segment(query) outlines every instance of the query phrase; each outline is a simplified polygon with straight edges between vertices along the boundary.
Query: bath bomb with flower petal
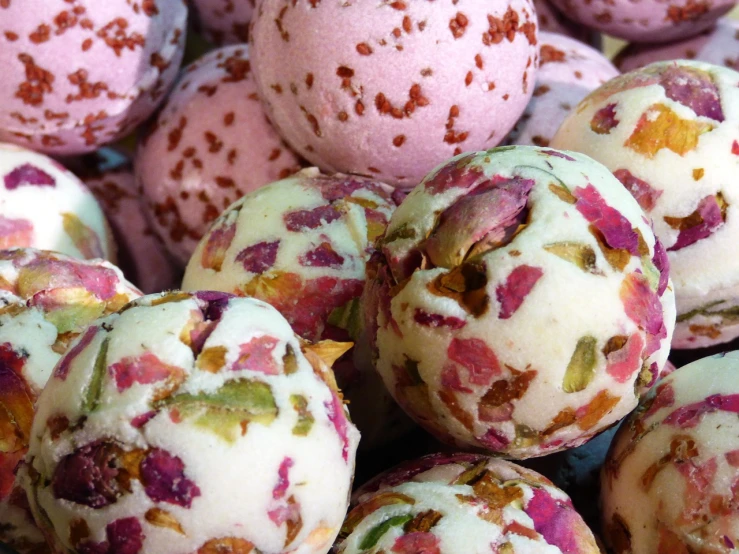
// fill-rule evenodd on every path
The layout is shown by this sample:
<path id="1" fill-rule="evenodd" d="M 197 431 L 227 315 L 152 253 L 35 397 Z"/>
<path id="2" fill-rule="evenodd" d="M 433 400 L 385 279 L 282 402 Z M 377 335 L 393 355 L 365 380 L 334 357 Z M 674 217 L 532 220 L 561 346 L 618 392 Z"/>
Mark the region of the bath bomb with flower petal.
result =
<path id="1" fill-rule="evenodd" d="M 739 482 L 739 353 L 731 352 L 705 358 L 682 367 L 660 381 L 652 392 L 640 402 L 639 407 L 621 427 L 614 440 L 601 476 L 601 491 L 604 538 L 613 551 L 628 554 L 679 553 L 696 552 L 733 553 L 739 541 L 739 509 L 736 498 Z"/>
<path id="2" fill-rule="evenodd" d="M 551 0 L 553 4 L 565 13 L 570 18 L 586 26 L 621 39 L 636 42 L 664 43 L 693 36 L 709 28 L 721 17 L 730 11 L 735 4 L 735 0 L 647 0 L 636 2 L 629 0 Z"/>
<path id="3" fill-rule="evenodd" d="M 582 152 L 607 166 L 632 194 L 653 223 L 655 232 L 667 250 L 676 294 L 678 318 L 673 343 L 674 348 L 696 348 L 729 341 L 739 336 L 739 257 L 734 255 L 739 234 L 739 191 L 735 177 L 739 168 L 739 72 L 720 66 L 684 60 L 656 63 L 614 79 L 587 96 L 564 122 L 552 141 L 552 146 Z"/>
<path id="4" fill-rule="evenodd" d="M 263 2 L 255 13 L 250 38 L 254 75 L 269 118 L 286 141 L 307 160 L 325 171 L 363 174 L 405 189 L 415 186 L 429 171 L 446 159 L 461 152 L 495 146 L 501 142 L 525 108 L 533 90 L 537 59 L 537 28 L 535 10 L 529 0 L 461 0 L 457 2 L 318 2 L 311 0 Z"/>
<path id="5" fill-rule="evenodd" d="M 45 541 L 34 525 L 23 494 L 15 480 L 15 472 L 27 450 L 36 399 L 45 385 L 55 365 L 70 344 L 90 323 L 121 308 L 128 302 L 140 296 L 140 292 L 126 281 L 118 268 L 102 260 L 81 261 L 56 253 L 31 249 L 0 250 L 0 541 L 10 544 L 22 554 L 29 553 Z"/>
<path id="6" fill-rule="evenodd" d="M 600 552 L 592 533 L 574 509 L 568 496 L 540 474 L 509 462 L 474 454 L 438 454 L 405 463 L 379 476 L 358 491 L 353 498 L 353 508 L 347 517 L 334 550 L 335 554 L 347 554 L 392 552 L 398 554 L 462 554 L 482 552 L 507 553 L 595 554 Z"/>
<path id="7" fill-rule="evenodd" d="M 10 144 L 0 143 L 0 248 L 27 247 L 57 251 L 74 257 L 86 259 L 99 258 L 115 260 L 115 246 L 112 235 L 102 210 L 92 193 L 75 175 L 60 164 L 47 156 Z"/>
<path id="8" fill-rule="evenodd" d="M 216 290 L 260 299 L 277 308 L 301 337 L 313 341 L 322 339 L 357 340 L 361 332 L 359 298 L 363 290 L 366 262 L 374 240 L 383 234 L 395 207 L 391 195 L 393 188 L 380 182 L 360 177 L 339 174 L 328 176 L 320 174 L 316 168 L 309 168 L 285 179 L 263 187 L 243 197 L 222 214 L 197 247 L 186 269 L 182 289 L 190 291 L 202 289 Z M 348 352 L 334 366 L 339 385 L 350 402 L 351 415 L 362 432 L 364 446 L 387 440 L 408 427 L 400 425 L 397 406 L 387 394 L 373 369 L 366 363 L 352 363 L 352 355 Z"/>
<path id="9" fill-rule="evenodd" d="M 540 66 L 537 72 L 534 93 L 526 109 L 514 128 L 506 139 L 506 143 L 527 145 L 548 146 L 561 123 L 585 96 L 620 73 L 602 53 L 579 41 L 557 33 L 539 32 L 540 54 Z"/>
<path id="10" fill-rule="evenodd" d="M 212 51 L 185 68 L 172 94 L 168 99 L 152 130 L 139 145 L 134 165 L 136 177 L 145 197 L 145 205 L 154 229 L 175 259 L 184 266 L 201 238 L 221 212 L 247 192 L 297 171 L 299 165 L 296 157 L 284 144 L 265 118 L 264 112 L 257 96 L 246 45 L 238 45 Z"/>
<path id="11" fill-rule="evenodd" d="M 332 372 L 310 345 L 301 343 L 284 318 L 266 303 L 213 292 L 179 293 L 146 296 L 88 328 L 57 365 L 39 400 L 26 464 L 22 478 L 35 517 L 54 549 L 77 554 L 124 552 L 128 554 L 208 554 L 225 552 L 326 553 L 339 530 L 347 507 L 358 437 L 334 383 Z"/>
<path id="12" fill-rule="evenodd" d="M 727 17 L 718 20 L 715 26 L 694 37 L 665 44 L 630 44 L 620 51 L 613 61 L 622 72 L 629 72 L 635 70 L 655 62 L 679 59 L 687 59 L 705 62 L 717 65 L 722 65 L 735 70 L 739 69 L 739 21 Z"/>
<path id="13" fill-rule="evenodd" d="M 396 209 L 377 253 L 370 261 L 364 297 L 365 313 L 377 367 L 390 392 L 415 420 L 442 440 L 521 459 L 578 446 L 619 420 L 636 406 L 640 392 L 651 386 L 667 358 L 675 318 L 674 297 L 668 276 L 667 258 L 638 204 L 604 166 L 580 154 L 523 146 L 512 146 L 458 156 L 435 170 Z"/>
<path id="14" fill-rule="evenodd" d="M 102 2 L 90 0 L 6 0 L 0 3 L 0 64 L 4 72 L 0 87 L 0 141 L 12 142 L 43 152 L 64 155 L 84 153 L 124 137 L 149 116 L 163 99 L 178 72 L 184 49 L 187 10 L 184 0 L 106 0 Z"/>

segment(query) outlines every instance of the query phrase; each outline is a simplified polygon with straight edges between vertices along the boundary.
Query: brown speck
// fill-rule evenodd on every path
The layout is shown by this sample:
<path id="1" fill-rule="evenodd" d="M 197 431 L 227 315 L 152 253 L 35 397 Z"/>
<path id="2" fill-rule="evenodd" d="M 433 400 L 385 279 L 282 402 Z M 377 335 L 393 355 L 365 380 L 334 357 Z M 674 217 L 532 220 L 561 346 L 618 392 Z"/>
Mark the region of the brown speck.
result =
<path id="1" fill-rule="evenodd" d="M 279 148 L 274 148 L 271 152 L 268 158 L 269 161 L 273 161 L 277 159 L 280 155 L 281 153 L 281 149 Z"/>
<path id="2" fill-rule="evenodd" d="M 479 54 L 478 53 L 475 57 L 475 64 L 478 69 L 482 70 L 483 68 L 483 60 L 481 55 Z"/>
<path id="3" fill-rule="evenodd" d="M 467 72 L 465 79 L 465 85 L 468 86 L 472 83 L 473 79 L 473 73 L 470 71 Z"/>
<path id="4" fill-rule="evenodd" d="M 404 31 L 408 34 L 410 34 L 412 30 L 412 24 L 411 19 L 407 14 L 403 19 L 402 26 Z"/>
<path id="5" fill-rule="evenodd" d="M 88 38 L 83 41 L 81 47 L 82 51 L 87 51 L 91 48 L 93 43 L 92 39 Z"/>
<path id="6" fill-rule="evenodd" d="M 224 115 L 224 117 L 223 121 L 225 126 L 229 126 L 232 125 L 235 119 L 235 115 L 234 112 L 229 112 Z"/>
<path id="7" fill-rule="evenodd" d="M 29 40 L 35 44 L 39 44 L 45 42 L 49 39 L 51 30 L 50 26 L 45 24 L 40 24 L 36 30 L 29 34 Z"/>
<path id="8" fill-rule="evenodd" d="M 390 5 L 393 9 L 401 11 L 407 9 L 407 4 L 403 1 L 397 0 L 399 1 L 393 1 Z"/>
<path id="9" fill-rule="evenodd" d="M 220 151 L 223 147 L 223 143 L 214 133 L 210 131 L 204 132 L 204 137 L 209 146 L 209 152 L 216 153 Z"/>
<path id="10" fill-rule="evenodd" d="M 5 31 L 4 34 L 6 38 L 9 42 L 12 42 L 18 40 L 19 36 L 15 32 L 9 31 Z"/>
<path id="11" fill-rule="evenodd" d="M 52 73 L 35 64 L 34 59 L 29 55 L 25 53 L 18 54 L 18 59 L 24 64 L 26 81 L 19 84 L 15 97 L 19 98 L 27 105 L 37 106 L 43 103 L 43 97 L 45 93 L 52 92 L 55 78 Z"/>
<path id="12" fill-rule="evenodd" d="M 433 70 L 430 68 L 425 68 L 421 70 L 421 75 L 424 77 L 428 77 L 432 75 L 433 74 Z"/>
<path id="13" fill-rule="evenodd" d="M 311 73 L 307 73 L 305 80 L 305 83 L 308 89 L 311 89 L 313 85 L 314 79 L 314 75 Z"/>
<path id="14" fill-rule="evenodd" d="M 336 71 L 336 75 L 342 78 L 351 79 L 354 75 L 354 70 L 346 66 L 339 66 Z"/>
<path id="15" fill-rule="evenodd" d="M 277 94 L 282 94 L 283 91 L 281 85 L 279 84 L 272 84 L 271 87 Z"/>
<path id="16" fill-rule="evenodd" d="M 393 145 L 396 147 L 401 147 L 404 143 L 406 139 L 405 135 L 400 134 L 394 137 L 393 141 Z"/>
<path id="17" fill-rule="evenodd" d="M 467 26 L 469 22 L 467 17 L 463 13 L 459 12 L 450 20 L 449 27 L 455 39 L 461 38 L 464 34 Z"/>
<path id="18" fill-rule="evenodd" d="M 228 153 L 227 157 L 227 161 L 230 165 L 234 164 L 237 157 L 237 152 L 235 149 L 231 149 Z"/>
<path id="19" fill-rule="evenodd" d="M 187 124 L 187 118 L 183 116 L 179 121 L 178 126 L 171 130 L 168 135 L 168 151 L 173 151 L 177 148 L 182 137 L 183 131 Z"/>
<path id="20" fill-rule="evenodd" d="M 231 188 L 235 187 L 235 181 L 231 177 L 225 176 L 216 176 L 215 181 L 216 185 L 221 188 Z"/>
<path id="21" fill-rule="evenodd" d="M 363 103 L 361 100 L 357 100 L 355 104 L 355 113 L 361 117 L 364 113 L 365 108 Z"/>
<path id="22" fill-rule="evenodd" d="M 339 121 L 344 122 L 346 122 L 348 119 L 348 115 L 345 111 L 340 111 L 342 112 L 339 112 L 337 118 L 338 116 Z"/>
<path id="23" fill-rule="evenodd" d="M 534 145 L 541 147 L 545 147 L 549 146 L 549 140 L 543 137 L 537 135 L 532 137 L 532 141 Z"/>
<path id="24" fill-rule="evenodd" d="M 356 45 L 356 49 L 359 54 L 365 56 L 372 55 L 373 51 L 369 45 L 367 43 L 363 42 Z"/>
<path id="25" fill-rule="evenodd" d="M 374 167 L 371 166 L 367 168 L 370 172 L 378 174 L 382 172 L 378 169 Z"/>
<path id="26" fill-rule="evenodd" d="M 319 123 L 317 119 L 314 115 L 307 111 L 305 107 L 301 105 L 300 108 L 304 114 L 306 119 L 311 126 L 314 133 L 317 137 L 321 137 L 322 134 Z"/>

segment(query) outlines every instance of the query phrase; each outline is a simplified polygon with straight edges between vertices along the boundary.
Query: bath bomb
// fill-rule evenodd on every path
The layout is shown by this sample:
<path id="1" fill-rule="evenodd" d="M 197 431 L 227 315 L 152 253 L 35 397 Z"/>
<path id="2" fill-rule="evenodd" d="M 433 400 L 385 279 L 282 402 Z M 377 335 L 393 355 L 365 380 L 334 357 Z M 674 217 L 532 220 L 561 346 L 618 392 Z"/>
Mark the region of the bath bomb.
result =
<path id="1" fill-rule="evenodd" d="M 404 554 L 521 553 L 562 553 L 595 554 L 600 552 L 592 533 L 574 509 L 568 496 L 540 474 L 506 461 L 473 454 L 453 454 L 449 455 L 432 455 L 406 463 L 380 476 L 358 492 L 334 550 L 335 554 L 376 553 L 389 552 Z"/>
<path id="2" fill-rule="evenodd" d="M 556 8 L 551 4 L 550 0 L 533 0 L 534 5 L 540 31 L 543 31 L 565 35 L 595 46 L 600 42 L 600 38 L 599 34 L 567 18 Z"/>
<path id="3" fill-rule="evenodd" d="M 709 28 L 722 16 L 729 12 L 735 4 L 735 0 L 647 0 L 636 2 L 628 0 L 551 0 L 553 4 L 565 13 L 570 18 L 586 26 L 624 40 L 639 42 L 662 43 L 694 36 Z"/>
<path id="4" fill-rule="evenodd" d="M 506 139 L 506 143 L 528 145 L 547 146 L 562 122 L 586 95 L 620 73 L 602 53 L 579 41 L 557 33 L 539 32 L 540 66 L 536 76 L 536 83 L 533 96 L 522 116 Z"/>
<path id="5" fill-rule="evenodd" d="M 119 269 L 103 260 L 81 261 L 56 253 L 31 249 L 0 250 L 0 541 L 11 545 L 23 554 L 28 553 L 44 542 L 26 508 L 25 498 L 15 481 L 15 470 L 27 451 L 36 399 L 46 383 L 55 365 L 70 343 L 92 322 L 123 307 L 129 301 L 141 296 L 140 292 L 125 280 Z"/>
<path id="6" fill-rule="evenodd" d="M 619 52 L 614 61 L 621 71 L 626 72 L 632 71 L 655 62 L 677 59 L 687 59 L 722 65 L 735 70 L 739 69 L 739 21 L 728 18 L 723 18 L 718 20 L 715 26 L 694 37 L 662 45 L 656 44 L 630 44 Z"/>
<path id="7" fill-rule="evenodd" d="M 209 40 L 215 44 L 227 44 L 246 43 L 248 39 L 248 28 L 254 8 L 255 0 L 190 0 L 192 8 L 202 31 Z"/>
<path id="8" fill-rule="evenodd" d="M 607 166 L 633 195 L 653 222 L 655 232 L 668 251 L 677 301 L 677 325 L 673 342 L 674 348 L 695 348 L 728 341 L 739 336 L 739 319 L 735 315 L 739 302 L 739 259 L 734 254 L 739 233 L 739 187 L 735 188 L 735 176 L 739 168 L 739 136 L 736 131 L 739 120 L 739 73 L 723 67 L 697 62 L 678 60 L 656 63 L 616 78 L 590 94 L 564 122 L 552 141 L 552 146 L 585 153 Z"/>
<path id="9" fill-rule="evenodd" d="M 98 258 L 115 259 L 115 246 L 112 235 L 102 210 L 92 193 L 75 175 L 60 164 L 47 156 L 8 143 L 0 143 L 0 248 L 27 247 L 57 251 L 74 257 L 87 259 Z"/>
<path id="10" fill-rule="evenodd" d="M 181 273 L 167 252 L 161 240 L 154 232 L 145 216 L 142 198 L 137 189 L 132 164 L 126 156 L 109 149 L 103 149 L 88 157 L 87 164 L 79 174 L 101 205 L 109 221 L 117 244 L 118 264 L 128 279 L 135 283 L 144 293 L 152 293 L 177 288 Z"/>
<path id="11" fill-rule="evenodd" d="M 529 0 L 461 0 L 455 3 L 405 2 L 327 2 L 281 0 L 263 3 L 254 16 L 251 36 L 253 73 L 268 115 L 284 139 L 305 158 L 327 172 L 342 172 L 366 175 L 402 188 L 412 188 L 424 175 L 450 156 L 499 144 L 522 113 L 533 91 L 537 59 L 537 28 L 535 11 Z"/>
<path id="12" fill-rule="evenodd" d="M 13 142 L 42 152 L 67 155 L 87 152 L 125 136 L 151 114 L 164 97 L 177 74 L 183 53 L 187 12 L 184 0 L 107 0 L 103 2 L 88 0 L 4 0 L 0 5 L 0 63 L 5 72 L 0 87 L 0 140 Z"/>
<path id="13" fill-rule="evenodd" d="M 349 420 L 327 364 L 295 335 L 286 320 L 264 302 L 212 292 L 174 293 L 146 296 L 87 329 L 60 361 L 38 401 L 27 462 L 21 475 L 36 520 L 56 550 L 75 553 L 177 554 L 235 552 L 326 553 L 337 534 L 346 511 L 359 435 Z"/>
<path id="14" fill-rule="evenodd" d="M 617 433 L 602 474 L 603 536 L 614 552 L 629 554 L 680 553 L 732 553 L 739 542 L 739 513 L 736 496 L 739 485 L 739 362 L 739 353 L 732 352 L 702 359 L 681 368 L 659 382 Z"/>
<path id="15" fill-rule="evenodd" d="M 356 340 L 360 333 L 359 298 L 363 289 L 366 263 L 373 241 L 384 232 L 395 206 L 391 198 L 392 188 L 376 181 L 348 175 L 322 176 L 316 168 L 309 168 L 285 179 L 263 187 L 243 197 L 222 214 L 197 247 L 187 267 L 182 286 L 187 291 L 209 289 L 258 298 L 277 308 L 301 337 L 313 341 L 322 339 Z M 341 390 L 349 398 L 352 416 L 362 432 L 364 446 L 396 436 L 400 425 L 390 425 L 399 411 L 372 368 L 351 362 L 352 354 L 347 354 L 334 367 Z"/>
<path id="16" fill-rule="evenodd" d="M 583 155 L 526 146 L 512 146 L 458 156 L 430 173 L 394 212 L 379 251 L 370 261 L 363 299 L 375 364 L 391 394 L 414 419 L 440 439 L 459 446 L 475 447 L 515 458 L 529 458 L 577 446 L 621 419 L 636 406 L 641 391 L 649 387 L 666 361 L 675 318 L 674 297 L 668 275 L 667 258 L 637 203 L 605 167 Z"/>
<path id="17" fill-rule="evenodd" d="M 178 263 L 185 265 L 198 242 L 218 215 L 233 202 L 248 192 L 292 173 L 298 169 L 298 159 L 284 144 L 265 118 L 263 110 L 257 97 L 246 45 L 240 45 L 212 51 L 186 68 L 159 116 L 152 131 L 139 145 L 134 165 L 137 181 L 145 197 L 145 205 L 155 230 Z"/>

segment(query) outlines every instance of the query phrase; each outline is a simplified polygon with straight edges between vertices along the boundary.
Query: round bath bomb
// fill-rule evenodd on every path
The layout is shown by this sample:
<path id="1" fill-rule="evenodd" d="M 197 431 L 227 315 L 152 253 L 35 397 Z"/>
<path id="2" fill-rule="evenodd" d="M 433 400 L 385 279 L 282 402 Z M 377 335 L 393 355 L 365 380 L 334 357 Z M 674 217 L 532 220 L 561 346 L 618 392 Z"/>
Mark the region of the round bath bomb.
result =
<path id="1" fill-rule="evenodd" d="M 94 552 L 177 554 L 234 552 L 325 553 L 339 530 L 346 511 L 359 435 L 349 420 L 329 368 L 309 345 L 303 346 L 284 318 L 266 303 L 213 292 L 175 293 L 147 296 L 88 328 L 60 361 L 38 401 L 27 462 L 21 477 L 37 521 L 56 550 L 79 554 Z"/>
<path id="2" fill-rule="evenodd" d="M 6 0 L 0 4 L 0 64 L 5 70 L 0 87 L 0 139 L 53 154 L 74 154 L 91 151 L 126 135 L 151 114 L 167 92 L 178 71 L 184 47 L 187 10 L 183 0 L 144 0 L 138 3 L 127 0 L 108 0 L 104 2 L 89 0 L 25 0 L 21 2 Z"/>
<path id="3" fill-rule="evenodd" d="M 535 11 L 529 0 L 461 0 L 457 3 L 401 2 L 356 2 L 352 3 L 279 0 L 262 4 L 254 17 L 251 37 L 252 63 L 260 95 L 272 122 L 286 141 L 300 154 L 323 170 L 367 175 L 406 189 L 415 186 L 427 172 L 449 157 L 465 151 L 491 147 L 501 142 L 523 111 L 533 91 L 537 57 L 537 29 Z"/>
<path id="4" fill-rule="evenodd" d="M 31 247 L 56 251 L 75 257 L 87 259 L 96 258 L 115 259 L 115 247 L 112 235 L 102 210 L 91 192 L 75 175 L 60 164 L 44 155 L 10 144 L 0 142 L 0 248 Z"/>
<path id="5" fill-rule="evenodd" d="M 376 181 L 348 175 L 326 176 L 311 168 L 247 194 L 222 214 L 197 247 L 187 267 L 182 286 L 183 290 L 217 290 L 260 299 L 276 307 L 301 337 L 313 341 L 323 339 L 356 340 L 360 332 L 359 298 L 363 289 L 366 263 L 373 241 L 384 232 L 395 205 L 391 198 L 392 188 Z M 347 353 L 334 367 L 341 390 L 350 400 L 351 413 L 363 436 L 363 447 L 379 438 L 387 439 L 400 430 L 387 419 L 397 418 L 397 408 L 371 367 L 359 371 Z"/>
<path id="6" fill-rule="evenodd" d="M 248 192 L 292 173 L 298 169 L 298 160 L 279 138 L 266 119 L 257 96 L 245 44 L 212 51 L 186 68 L 158 118 L 152 132 L 140 143 L 134 165 L 137 181 L 143 191 L 146 206 L 155 229 L 177 261 L 184 266 L 198 242 L 218 215 L 233 202 Z"/>
<path id="7" fill-rule="evenodd" d="M 27 451 L 36 399 L 46 383 L 55 365 L 70 344 L 92 321 L 118 310 L 131 300 L 140 296 L 140 292 L 127 282 L 118 268 L 102 260 L 81 261 L 56 253 L 31 249 L 0 250 L 0 542 L 6 542 L 22 553 L 30 552 L 44 542 L 26 508 L 25 498 L 15 482 L 15 470 Z"/>
<path id="8" fill-rule="evenodd" d="M 718 19 L 717 25 L 692 38 L 662 45 L 648 44 L 630 44 L 620 51 L 613 61 L 621 71 L 626 72 L 632 71 L 655 62 L 679 59 L 687 59 L 701 61 L 718 65 L 722 65 L 735 70 L 739 69 L 739 21 L 728 18 Z"/>
<path id="9" fill-rule="evenodd" d="M 695 35 L 709 28 L 722 16 L 729 12 L 735 4 L 735 0 L 646 0 L 639 2 L 628 0 L 551 0 L 553 4 L 564 12 L 570 18 L 588 27 L 628 41 L 661 43 L 681 39 Z"/>
<path id="10" fill-rule="evenodd" d="M 609 60 L 598 51 L 577 40 L 555 33 L 541 32 L 539 36 L 540 52 L 540 66 L 536 76 L 536 82 L 533 96 L 523 114 L 505 141 L 509 144 L 547 146 L 562 122 L 577 104 L 589 93 L 620 73 Z"/>
<path id="11" fill-rule="evenodd" d="M 651 384 L 667 359 L 675 317 L 674 298 L 668 277 L 667 257 L 635 200 L 604 167 L 583 155 L 525 146 L 513 146 L 462 155 L 433 171 L 395 211 L 377 255 L 370 260 L 363 301 L 376 366 L 392 395 L 415 420 L 442 440 L 461 446 L 472 446 L 516 458 L 527 458 L 577 446 L 625 416 L 636 406 L 639 392 Z"/>
<path id="12" fill-rule="evenodd" d="M 739 352 L 708 357 L 682 367 L 659 382 L 653 391 L 643 399 L 635 412 L 621 427 L 615 438 L 602 473 L 602 506 L 604 539 L 616 552 L 628 554 L 679 553 L 730 553 L 739 542 L 739 511 L 736 498 L 739 482 Z"/>
<path id="13" fill-rule="evenodd" d="M 347 517 L 333 552 L 343 554 L 392 552 L 402 554 L 425 554 L 488 553 L 561 553 L 596 554 L 600 551 L 591 532 L 573 507 L 568 496 L 540 474 L 506 461 L 473 454 L 436 454 L 406 463 L 383 474 L 358 491 L 353 500 L 353 508 Z"/>
<path id="14" fill-rule="evenodd" d="M 202 32 L 213 43 L 218 45 L 227 44 L 246 43 L 248 39 L 248 28 L 254 9 L 255 0 L 190 0 L 191 7 L 194 11 Z"/>
<path id="15" fill-rule="evenodd" d="M 110 149 L 102 149 L 86 160 L 87 166 L 78 173 L 101 205 L 107 217 L 116 240 L 118 264 L 126 276 L 147 294 L 176 288 L 181 274 L 159 238 L 154 232 L 145 216 L 142 198 L 137 189 L 132 166 L 128 158 Z"/>
<path id="16" fill-rule="evenodd" d="M 572 21 L 567 18 L 556 8 L 551 4 L 550 0 L 533 0 L 538 22 L 539 30 L 551 33 L 556 33 L 568 36 L 594 46 L 601 42 L 599 34 L 586 27 Z"/>
<path id="17" fill-rule="evenodd" d="M 739 165 L 739 136 L 736 131 L 739 120 L 739 73 L 723 67 L 697 62 L 680 60 L 654 64 L 614 79 L 588 96 L 564 122 L 552 141 L 552 146 L 583 152 L 607 166 L 633 195 L 653 222 L 655 232 L 668 251 L 677 300 L 677 325 L 673 342 L 673 348 L 695 348 L 728 341 L 739 336 L 739 322 L 735 315 L 739 300 L 739 259 L 734 254 L 739 231 L 739 189 L 734 184 Z"/>

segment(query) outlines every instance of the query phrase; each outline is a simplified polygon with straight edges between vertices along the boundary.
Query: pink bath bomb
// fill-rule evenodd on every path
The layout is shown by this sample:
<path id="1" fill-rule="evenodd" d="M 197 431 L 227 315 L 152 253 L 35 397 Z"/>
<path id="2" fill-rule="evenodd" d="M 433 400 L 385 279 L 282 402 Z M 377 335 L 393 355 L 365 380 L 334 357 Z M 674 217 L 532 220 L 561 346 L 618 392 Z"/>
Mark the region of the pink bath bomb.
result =
<path id="1" fill-rule="evenodd" d="M 228 44 L 245 43 L 248 38 L 248 26 L 254 10 L 255 0 L 190 0 L 192 8 L 202 31 L 209 40 L 216 44 Z"/>
<path id="2" fill-rule="evenodd" d="M 460 0 L 456 2 L 317 2 L 313 0 L 278 0 L 262 3 L 254 16 L 251 34 L 253 72 L 268 115 L 281 135 L 296 151 L 325 171 L 362 174 L 402 188 L 414 187 L 425 174 L 444 160 L 463 151 L 488 148 L 500 143 L 523 111 L 533 91 L 537 59 L 537 26 L 535 12 L 530 0 Z"/>
<path id="3" fill-rule="evenodd" d="M 0 141 L 14 142 L 33 149 L 56 154 L 74 154 L 88 152 L 124 136 L 151 114 L 166 94 L 178 71 L 184 47 L 187 10 L 183 0 L 21 0 L 2 0 L 0 4 L 0 65 L 3 69 L 3 78 L 0 82 Z"/>
<path id="4" fill-rule="evenodd" d="M 153 130 L 139 145 L 134 165 L 137 181 L 145 197 L 145 205 L 155 230 L 177 262 L 184 266 L 201 238 L 218 215 L 234 201 L 265 184 L 286 177 L 298 169 L 298 159 L 285 145 L 267 121 L 257 96 L 246 45 L 226 47 L 210 52 L 186 68 L 157 120 Z"/>
<path id="5" fill-rule="evenodd" d="M 178 288 L 180 272 L 146 219 L 140 194 L 137 189 L 131 163 L 127 156 L 111 149 L 105 148 L 86 158 L 86 166 L 78 173 L 101 205 L 111 227 L 118 247 L 118 264 L 125 276 L 147 294 Z"/>
<path id="6" fill-rule="evenodd" d="M 557 33 L 541 32 L 539 37 L 540 47 L 540 65 L 536 78 L 536 84 L 532 98 L 523 114 L 505 141 L 509 144 L 547 146 L 562 122 L 586 95 L 620 73 L 605 56 L 593 48 L 579 41 Z"/>
<path id="7" fill-rule="evenodd" d="M 622 39 L 635 42 L 647 42 L 662 43 L 693 36 L 711 27 L 716 20 L 731 10 L 736 0 L 644 0 L 640 1 L 628 0 L 552 0 L 553 4 L 573 19 L 584 25 Z"/>
<path id="8" fill-rule="evenodd" d="M 614 61 L 621 71 L 627 72 L 637 69 L 655 62 L 676 59 L 688 59 L 706 62 L 718 65 L 722 65 L 735 70 L 739 70 L 739 21 L 727 18 L 722 18 L 717 22 L 716 26 L 694 37 L 684 40 L 662 45 L 648 44 L 630 44 L 619 52 Z"/>
<path id="9" fill-rule="evenodd" d="M 595 46 L 600 43 L 600 34 L 567 18 L 556 8 L 551 4 L 550 0 L 533 0 L 540 31 L 563 34 Z"/>

